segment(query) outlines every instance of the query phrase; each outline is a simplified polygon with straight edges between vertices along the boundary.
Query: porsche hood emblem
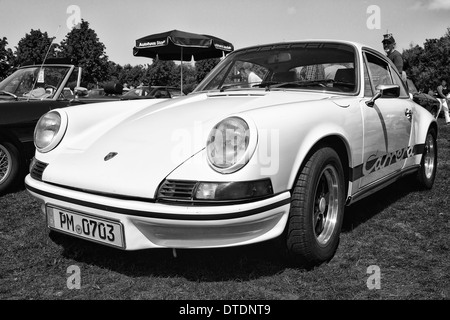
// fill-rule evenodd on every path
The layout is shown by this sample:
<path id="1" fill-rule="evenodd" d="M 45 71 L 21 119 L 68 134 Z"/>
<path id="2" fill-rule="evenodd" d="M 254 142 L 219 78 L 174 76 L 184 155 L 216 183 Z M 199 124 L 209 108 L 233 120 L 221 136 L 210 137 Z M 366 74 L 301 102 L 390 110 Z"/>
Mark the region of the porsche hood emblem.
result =
<path id="1" fill-rule="evenodd" d="M 111 152 L 104 157 L 104 161 L 107 161 L 115 157 L 118 153 L 116 152 Z"/>

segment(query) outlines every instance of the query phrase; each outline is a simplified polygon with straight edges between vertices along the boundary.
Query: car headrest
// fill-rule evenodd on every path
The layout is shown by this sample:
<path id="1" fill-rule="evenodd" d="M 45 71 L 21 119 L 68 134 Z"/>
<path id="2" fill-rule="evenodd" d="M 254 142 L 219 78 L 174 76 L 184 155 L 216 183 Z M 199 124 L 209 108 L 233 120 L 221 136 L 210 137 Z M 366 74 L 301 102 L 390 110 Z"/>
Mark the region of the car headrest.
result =
<path id="1" fill-rule="evenodd" d="M 274 73 L 272 77 L 272 81 L 279 82 L 293 82 L 297 80 L 297 75 L 295 71 L 289 71 L 285 72 L 282 72 Z"/>
<path id="2" fill-rule="evenodd" d="M 346 69 L 338 69 L 336 72 L 336 74 L 334 80 L 338 82 L 352 83 L 353 85 L 355 82 L 355 69 L 353 68 L 348 68 Z"/>
<path id="3" fill-rule="evenodd" d="M 108 83 L 104 86 L 104 90 L 106 94 L 122 94 L 123 90 L 123 86 L 121 84 L 117 83 Z"/>

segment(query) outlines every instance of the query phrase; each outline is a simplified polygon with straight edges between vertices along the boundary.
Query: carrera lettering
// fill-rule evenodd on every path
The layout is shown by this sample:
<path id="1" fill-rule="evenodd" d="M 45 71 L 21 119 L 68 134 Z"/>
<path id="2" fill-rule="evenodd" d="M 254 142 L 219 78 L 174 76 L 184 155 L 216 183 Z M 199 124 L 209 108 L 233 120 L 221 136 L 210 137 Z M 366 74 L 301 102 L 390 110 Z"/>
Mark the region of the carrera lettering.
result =
<path id="1" fill-rule="evenodd" d="M 416 148 L 410 146 L 392 152 L 379 157 L 376 156 L 376 154 L 370 156 L 364 164 L 363 167 L 363 176 L 368 175 L 374 172 L 387 167 L 396 163 L 399 161 L 406 159 L 415 155 L 416 154 L 415 150 Z"/>

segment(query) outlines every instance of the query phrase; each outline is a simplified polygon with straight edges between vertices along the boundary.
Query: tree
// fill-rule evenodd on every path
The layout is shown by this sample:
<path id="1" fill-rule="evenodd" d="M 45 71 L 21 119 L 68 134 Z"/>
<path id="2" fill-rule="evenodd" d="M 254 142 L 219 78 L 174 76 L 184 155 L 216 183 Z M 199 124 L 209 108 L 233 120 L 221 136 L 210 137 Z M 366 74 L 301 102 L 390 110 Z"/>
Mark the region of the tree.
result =
<path id="1" fill-rule="evenodd" d="M 183 91 L 186 95 L 187 94 L 193 91 L 198 83 L 196 79 L 197 79 L 196 69 L 195 68 L 192 64 L 188 63 L 184 63 L 179 65 L 175 68 L 176 72 L 173 81 L 171 85 L 173 86 L 180 87 L 181 85 L 181 66 L 183 69 Z"/>
<path id="2" fill-rule="evenodd" d="M 142 65 L 131 66 L 130 64 L 125 64 L 120 72 L 117 80 L 121 83 L 127 83 L 128 85 L 136 87 L 137 86 L 142 82 L 146 83 L 145 79 L 146 75 L 146 71 L 143 67 Z"/>
<path id="3" fill-rule="evenodd" d="M 173 83 L 175 78 L 179 81 L 179 73 L 177 77 L 176 69 L 174 61 L 165 61 L 157 59 L 154 59 L 152 63 L 147 70 L 145 77 L 147 79 L 148 85 L 152 86 L 157 85 L 169 85 Z"/>
<path id="4" fill-rule="evenodd" d="M 108 57 L 105 53 L 105 45 L 101 42 L 99 40 L 95 31 L 90 28 L 88 22 L 82 19 L 80 24 L 72 29 L 61 43 L 60 52 L 59 56 L 61 57 L 70 58 L 74 64 L 83 68 L 82 80 L 83 86 L 91 86 L 99 82 L 107 80 L 109 67 L 108 61 Z"/>
<path id="5" fill-rule="evenodd" d="M 220 62 L 220 58 L 213 58 L 215 59 L 210 59 L 200 60 L 195 63 L 197 84 L 198 83 L 200 83 L 213 68 Z"/>
<path id="6" fill-rule="evenodd" d="M 12 69 L 13 65 L 12 66 L 14 56 L 12 50 L 9 48 L 5 48 L 8 44 L 7 38 L 3 37 L 0 41 L 0 80 L 2 80 L 8 76 Z"/>
<path id="7" fill-rule="evenodd" d="M 409 77 L 415 82 L 417 87 L 426 91 L 430 89 L 435 91 L 442 78 L 449 79 L 450 77 L 450 28 L 447 28 L 446 34 L 442 37 L 438 39 L 427 39 L 424 44 L 424 47 L 414 46 L 411 45 L 409 49 L 403 51 L 402 55 L 408 67 L 406 71 Z"/>
<path id="8" fill-rule="evenodd" d="M 15 52 L 16 59 L 15 60 L 15 66 L 19 66 L 25 63 L 42 63 L 46 58 L 50 58 L 55 57 L 56 53 L 56 48 L 58 48 L 58 44 L 52 44 L 53 39 L 48 36 L 47 32 L 42 32 L 39 30 L 34 30 L 32 29 L 29 34 L 26 34 L 24 38 L 19 41 Z"/>

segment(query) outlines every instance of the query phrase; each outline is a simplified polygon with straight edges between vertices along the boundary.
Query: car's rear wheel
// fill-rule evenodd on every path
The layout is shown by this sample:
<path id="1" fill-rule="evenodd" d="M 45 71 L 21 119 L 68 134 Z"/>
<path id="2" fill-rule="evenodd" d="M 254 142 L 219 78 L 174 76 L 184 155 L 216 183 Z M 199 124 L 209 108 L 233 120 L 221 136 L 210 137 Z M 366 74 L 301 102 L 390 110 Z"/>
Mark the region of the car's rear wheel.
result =
<path id="1" fill-rule="evenodd" d="M 332 148 L 325 147 L 315 151 L 302 168 L 293 191 L 290 213 L 285 234 L 288 254 L 293 262 L 307 268 L 313 267 L 330 260 L 334 255 L 338 246 L 344 211 L 345 188 L 343 168 L 338 155 Z"/>
<path id="2" fill-rule="evenodd" d="M 430 128 L 427 134 L 422 155 L 421 164 L 417 175 L 417 179 L 420 187 L 427 189 L 431 189 L 433 185 L 436 176 L 437 166 L 437 153 L 436 132 L 434 128 Z"/>
<path id="3" fill-rule="evenodd" d="M 20 173 L 20 159 L 19 152 L 15 146 L 12 143 L 0 141 L 0 193 L 4 192 L 14 185 Z"/>

